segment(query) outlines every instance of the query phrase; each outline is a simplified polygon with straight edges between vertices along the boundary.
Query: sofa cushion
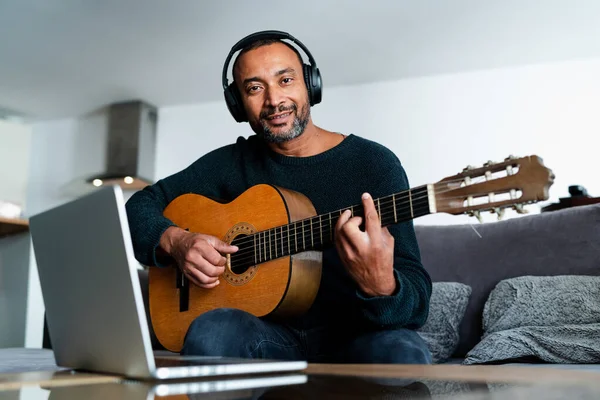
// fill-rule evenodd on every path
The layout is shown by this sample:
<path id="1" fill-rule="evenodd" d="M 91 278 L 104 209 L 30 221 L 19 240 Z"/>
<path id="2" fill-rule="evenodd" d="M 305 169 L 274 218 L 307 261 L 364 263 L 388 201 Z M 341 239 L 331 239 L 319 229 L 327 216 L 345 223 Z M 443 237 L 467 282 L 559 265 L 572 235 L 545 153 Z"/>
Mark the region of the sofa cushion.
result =
<path id="1" fill-rule="evenodd" d="M 432 290 L 429 314 L 427 321 L 417 332 L 427 344 L 432 356 L 433 363 L 442 363 L 447 361 L 454 352 L 459 341 L 459 327 L 464 315 L 471 291 L 470 287 L 461 283 L 451 282 L 435 282 L 432 286 Z"/>
<path id="2" fill-rule="evenodd" d="M 600 300 L 600 277 L 592 276 L 559 276 L 547 277 L 526 276 L 501 281 L 491 293 L 484 307 L 483 318 L 484 337 L 467 355 L 464 364 L 474 364 L 496 362 L 526 358 L 531 360 L 555 363 L 593 363 L 600 362 Z"/>
<path id="3" fill-rule="evenodd" d="M 469 224 L 441 226 L 414 225 L 420 247 L 423 264 L 434 282 L 448 281 L 465 283 L 473 289 L 460 329 L 460 343 L 453 357 L 464 357 L 479 341 L 482 334 L 481 318 L 485 302 L 490 292 L 500 280 L 527 275 L 545 276 L 560 275 L 600 275 L 597 261 L 600 257 L 600 204 L 530 215 L 498 222 L 479 224 L 474 220 L 474 225 L 481 239 Z"/>

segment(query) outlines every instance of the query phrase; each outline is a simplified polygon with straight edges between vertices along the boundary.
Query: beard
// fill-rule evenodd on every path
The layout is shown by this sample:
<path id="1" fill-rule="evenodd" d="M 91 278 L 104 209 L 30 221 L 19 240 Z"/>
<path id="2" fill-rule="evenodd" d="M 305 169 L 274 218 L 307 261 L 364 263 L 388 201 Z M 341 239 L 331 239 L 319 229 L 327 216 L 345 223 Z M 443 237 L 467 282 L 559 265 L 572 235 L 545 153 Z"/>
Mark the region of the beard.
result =
<path id="1" fill-rule="evenodd" d="M 273 143 L 281 143 L 300 137 L 304 132 L 310 118 L 310 109 L 308 101 L 307 101 L 298 114 L 298 104 L 293 103 L 289 106 L 270 107 L 268 110 L 261 112 L 259 122 L 260 123 L 259 134 L 266 142 Z M 265 119 L 274 114 L 283 112 L 290 111 L 294 113 L 294 119 L 291 127 L 287 130 L 276 133 L 268 125 Z"/>

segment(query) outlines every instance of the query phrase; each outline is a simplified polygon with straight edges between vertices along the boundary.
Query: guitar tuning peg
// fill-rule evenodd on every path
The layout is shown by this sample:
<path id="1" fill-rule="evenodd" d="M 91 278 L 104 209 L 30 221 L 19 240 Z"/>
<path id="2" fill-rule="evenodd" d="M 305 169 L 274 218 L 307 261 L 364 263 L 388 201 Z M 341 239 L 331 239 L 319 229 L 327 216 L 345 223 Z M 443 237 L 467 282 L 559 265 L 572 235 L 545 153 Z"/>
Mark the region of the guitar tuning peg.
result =
<path id="1" fill-rule="evenodd" d="M 475 169 L 475 167 L 471 165 L 466 165 L 468 166 L 464 168 L 463 171 L 463 172 L 467 172 L 467 171 Z"/>
<path id="2" fill-rule="evenodd" d="M 517 213 L 522 214 L 527 214 L 528 212 L 528 210 L 524 209 L 523 204 L 517 204 L 513 207 Z"/>
<path id="3" fill-rule="evenodd" d="M 493 161 L 489 160 L 487 162 L 483 164 L 484 167 L 488 167 L 494 165 L 495 163 Z"/>
<path id="4" fill-rule="evenodd" d="M 505 210 L 504 208 L 500 208 L 496 207 L 497 208 L 492 209 L 492 213 L 496 213 L 498 217 L 498 221 L 502 220 L 503 216 L 504 216 Z"/>
<path id="5" fill-rule="evenodd" d="M 483 218 L 482 220 L 481 214 L 479 210 L 475 211 L 472 211 L 468 212 L 468 215 L 472 217 L 476 217 L 479 222 L 482 223 L 483 223 Z"/>
<path id="6" fill-rule="evenodd" d="M 508 161 L 516 159 L 516 158 L 518 158 L 513 155 L 509 155 L 506 159 L 505 157 L 505 161 Z"/>

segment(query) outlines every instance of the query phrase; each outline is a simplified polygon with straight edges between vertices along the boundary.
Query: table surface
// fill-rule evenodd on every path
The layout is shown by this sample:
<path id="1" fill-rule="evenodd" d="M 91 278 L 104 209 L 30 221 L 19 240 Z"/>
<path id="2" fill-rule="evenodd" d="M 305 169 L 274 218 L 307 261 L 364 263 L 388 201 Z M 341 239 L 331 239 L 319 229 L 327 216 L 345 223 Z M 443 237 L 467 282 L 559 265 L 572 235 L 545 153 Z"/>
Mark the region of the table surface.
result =
<path id="1" fill-rule="evenodd" d="M 567 397 L 586 398 L 600 398 L 600 373 L 587 371 L 564 370 L 539 366 L 472 366 L 450 365 L 370 365 L 310 364 L 307 369 L 298 373 L 275 374 L 235 377 L 153 382 L 135 381 L 116 376 L 76 372 L 67 370 L 29 372 L 10 374 L 0 374 L 0 399 L 84 399 L 89 400 L 98 398 L 155 399 L 192 399 L 196 398 L 219 399 L 351 399 L 355 398 L 384 399 L 445 399 L 490 399 L 510 397 L 516 399 L 546 398 L 550 399 Z"/>

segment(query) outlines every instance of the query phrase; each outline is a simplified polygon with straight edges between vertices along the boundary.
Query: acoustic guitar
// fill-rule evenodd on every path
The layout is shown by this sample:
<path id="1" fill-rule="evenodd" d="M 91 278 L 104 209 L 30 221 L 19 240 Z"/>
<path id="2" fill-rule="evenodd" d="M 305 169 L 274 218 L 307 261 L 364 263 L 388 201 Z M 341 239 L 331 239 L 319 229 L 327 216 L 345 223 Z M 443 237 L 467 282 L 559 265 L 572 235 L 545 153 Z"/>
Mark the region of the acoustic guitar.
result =
<path id="1" fill-rule="evenodd" d="M 191 284 L 175 265 L 168 267 L 149 267 L 149 299 L 151 323 L 159 341 L 168 350 L 179 352 L 189 326 L 196 317 L 215 308 L 237 308 L 258 316 L 272 315 L 283 318 L 304 313 L 312 304 L 320 287 L 322 250 L 333 243 L 335 225 L 342 212 L 349 208 L 353 215 L 362 215 L 362 203 L 318 216 L 309 198 L 300 193 L 274 186 L 262 184 L 251 187 L 231 202 L 223 204 L 197 194 L 184 194 L 174 199 L 164 210 L 164 215 L 180 227 L 189 231 L 212 235 L 239 247 L 238 252 L 227 256 L 227 264 L 219 286 L 211 289 L 203 289 Z M 522 213 L 524 205 L 547 199 L 554 176 L 537 155 L 520 158 L 510 157 L 499 163 L 489 162 L 478 168 L 469 166 L 460 173 L 446 178 L 434 184 L 424 185 L 373 200 L 383 227 L 434 213 L 466 214 L 478 217 L 483 210 L 493 212 L 501 216 L 504 210 L 511 207 Z"/>

